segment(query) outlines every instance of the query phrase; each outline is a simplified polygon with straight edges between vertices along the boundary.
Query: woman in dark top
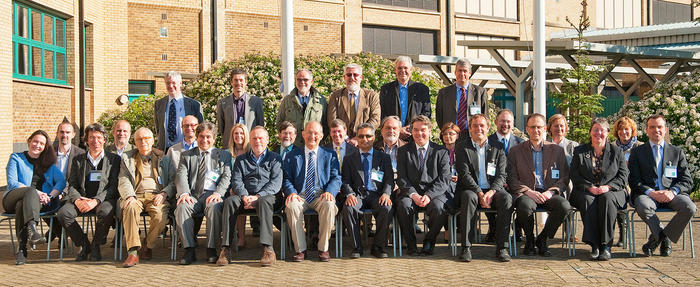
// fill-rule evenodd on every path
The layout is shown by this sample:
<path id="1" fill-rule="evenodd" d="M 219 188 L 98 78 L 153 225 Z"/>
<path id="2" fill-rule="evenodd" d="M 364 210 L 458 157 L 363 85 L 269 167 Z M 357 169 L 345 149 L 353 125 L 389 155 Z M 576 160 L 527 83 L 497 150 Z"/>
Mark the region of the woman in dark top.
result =
<path id="1" fill-rule="evenodd" d="M 48 134 L 42 130 L 37 130 L 28 139 L 28 151 L 11 154 L 6 170 L 7 188 L 3 196 L 3 207 L 6 212 L 15 214 L 15 225 L 19 246 L 15 253 L 17 265 L 25 264 L 27 253 L 26 246 L 28 242 L 33 245 L 45 242 L 45 237 L 37 231 L 36 225 L 40 217 L 39 212 L 55 210 L 59 207 L 58 197 L 66 186 L 66 181 L 62 173 L 56 165 L 56 153 L 51 145 Z"/>
<path id="2" fill-rule="evenodd" d="M 616 121 L 613 127 L 613 133 L 617 138 L 616 142 L 611 143 L 615 146 L 619 147 L 623 152 L 627 163 L 629 163 L 629 157 L 632 148 L 642 145 L 644 142 L 637 140 L 637 126 L 633 119 L 626 116 L 623 116 Z M 617 219 L 617 223 L 619 231 L 619 238 L 616 247 L 624 247 L 624 242 L 626 227 L 625 215 L 621 214 L 618 214 Z"/>
<path id="3" fill-rule="evenodd" d="M 591 258 L 595 260 L 609 260 L 611 256 L 610 250 L 614 237 L 614 228 L 617 211 L 626 207 L 627 197 L 626 191 L 628 171 L 622 150 L 607 142 L 609 126 L 605 119 L 597 118 L 593 122 L 589 132 L 591 141 L 590 143 L 576 147 L 573 154 L 570 171 L 570 176 L 573 183 L 573 189 L 569 201 L 581 212 L 584 226 L 583 235 L 583 241 L 592 247 Z"/>

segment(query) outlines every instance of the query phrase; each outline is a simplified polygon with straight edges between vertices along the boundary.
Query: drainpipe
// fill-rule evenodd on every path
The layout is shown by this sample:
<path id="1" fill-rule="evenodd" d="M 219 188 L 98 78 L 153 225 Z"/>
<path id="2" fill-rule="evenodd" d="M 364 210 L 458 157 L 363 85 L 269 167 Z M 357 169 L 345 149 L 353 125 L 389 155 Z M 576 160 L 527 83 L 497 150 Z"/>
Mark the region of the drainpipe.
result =
<path id="1" fill-rule="evenodd" d="M 446 3 L 446 39 L 447 45 L 446 52 L 446 56 L 452 56 L 453 52 L 452 53 L 452 48 L 451 46 L 454 22 L 454 18 L 452 14 L 452 0 L 447 0 Z M 447 72 L 451 71 L 452 67 L 453 66 L 449 65 L 447 67 Z"/>
<path id="2" fill-rule="evenodd" d="M 78 29 L 78 39 L 79 45 L 78 52 L 80 67 L 78 70 L 79 77 L 78 78 L 79 100 L 79 113 L 80 123 L 79 132 L 80 138 L 83 138 L 85 123 L 86 116 L 85 111 L 85 73 L 84 66 L 85 68 L 85 56 L 83 52 L 85 47 L 84 34 L 84 29 L 85 25 L 84 18 L 84 0 L 79 0 Z"/>
<path id="3" fill-rule="evenodd" d="M 218 50 L 217 43 L 217 0 L 212 0 L 211 11 L 212 16 L 211 17 L 212 22 L 211 25 L 211 35 L 212 55 L 212 64 L 214 64 L 217 60 L 217 54 Z"/>

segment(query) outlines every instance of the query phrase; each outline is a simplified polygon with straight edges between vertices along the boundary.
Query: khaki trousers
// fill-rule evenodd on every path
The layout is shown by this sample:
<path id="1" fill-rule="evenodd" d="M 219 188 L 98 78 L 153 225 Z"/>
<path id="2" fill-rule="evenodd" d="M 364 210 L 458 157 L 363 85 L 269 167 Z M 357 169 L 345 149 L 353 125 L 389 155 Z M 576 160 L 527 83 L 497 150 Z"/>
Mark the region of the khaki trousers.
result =
<path id="1" fill-rule="evenodd" d="M 338 211 L 335 200 L 329 201 L 319 198 L 314 199 L 310 204 L 300 197 L 300 201 L 294 200 L 285 207 L 285 213 L 287 217 L 287 221 L 291 231 L 295 249 L 296 252 L 302 252 L 307 249 L 306 238 L 303 227 L 303 223 L 304 211 L 308 209 L 313 209 L 318 213 L 319 223 L 318 247 L 319 251 L 328 251 L 329 240 L 335 221 L 335 217 Z"/>
<path id="2" fill-rule="evenodd" d="M 148 234 L 145 241 L 147 247 L 153 249 L 156 240 L 168 223 L 167 215 L 169 211 L 169 206 L 167 200 L 163 200 L 163 202 L 157 206 L 152 205 L 155 194 L 149 192 L 136 195 L 136 204 L 132 204 L 128 206 L 124 206 L 125 201 L 122 202 L 122 217 L 127 250 L 133 247 L 141 247 L 141 242 L 139 232 L 139 222 L 141 212 L 145 210 L 149 215 L 150 218 Z"/>

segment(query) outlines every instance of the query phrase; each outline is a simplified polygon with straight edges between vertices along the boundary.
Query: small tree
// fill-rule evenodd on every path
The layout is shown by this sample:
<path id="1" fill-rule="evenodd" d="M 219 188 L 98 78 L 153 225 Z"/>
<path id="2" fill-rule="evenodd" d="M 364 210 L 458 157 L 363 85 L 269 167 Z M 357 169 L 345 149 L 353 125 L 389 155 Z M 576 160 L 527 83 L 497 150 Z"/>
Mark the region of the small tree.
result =
<path id="1" fill-rule="evenodd" d="M 588 141 L 588 130 L 593 116 L 603 111 L 601 102 L 605 97 L 597 92 L 598 78 L 600 73 L 609 68 L 604 66 L 595 66 L 592 59 L 588 56 L 587 45 L 584 43 L 583 32 L 590 27 L 590 21 L 586 13 L 587 0 L 583 0 L 581 4 L 583 8 L 577 24 L 575 24 L 566 16 L 566 20 L 577 33 L 576 53 L 572 56 L 576 61 L 577 64 L 571 69 L 560 69 L 558 73 L 563 82 L 561 86 L 561 92 L 552 93 L 555 107 L 558 107 L 568 120 L 569 126 L 568 138 L 580 142 L 584 142 Z"/>

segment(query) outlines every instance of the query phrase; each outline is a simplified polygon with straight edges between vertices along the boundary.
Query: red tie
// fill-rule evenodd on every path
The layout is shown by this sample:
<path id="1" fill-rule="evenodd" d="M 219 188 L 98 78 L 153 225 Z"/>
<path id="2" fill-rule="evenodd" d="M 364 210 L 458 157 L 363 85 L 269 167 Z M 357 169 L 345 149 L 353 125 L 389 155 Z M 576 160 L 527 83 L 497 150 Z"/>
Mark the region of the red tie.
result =
<path id="1" fill-rule="evenodd" d="M 459 128 L 463 131 L 467 131 L 468 106 L 467 99 L 467 95 L 466 91 L 464 87 L 462 87 L 461 90 L 461 94 L 460 101 L 458 109 L 458 117 L 457 124 Z"/>

